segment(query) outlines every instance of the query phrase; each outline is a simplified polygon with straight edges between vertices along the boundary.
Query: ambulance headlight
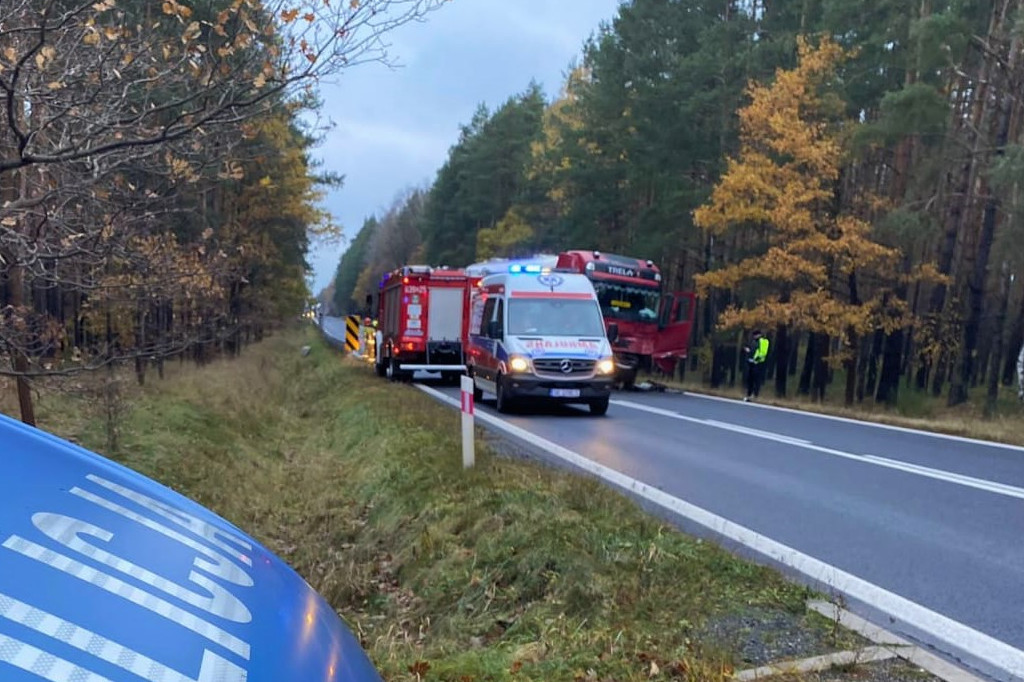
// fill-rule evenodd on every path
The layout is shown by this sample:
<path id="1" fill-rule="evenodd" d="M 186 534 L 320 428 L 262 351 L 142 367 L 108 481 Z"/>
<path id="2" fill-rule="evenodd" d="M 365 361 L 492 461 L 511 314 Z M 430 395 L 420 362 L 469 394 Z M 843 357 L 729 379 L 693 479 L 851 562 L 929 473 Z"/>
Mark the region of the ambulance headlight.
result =
<path id="1" fill-rule="evenodd" d="M 598 361 L 596 365 L 596 372 L 601 375 L 609 375 L 613 373 L 615 369 L 615 365 L 612 358 L 605 358 Z"/>
<path id="2" fill-rule="evenodd" d="M 509 366 L 512 372 L 526 372 L 529 370 L 530 366 L 529 360 L 523 357 L 517 356 L 510 357 Z"/>

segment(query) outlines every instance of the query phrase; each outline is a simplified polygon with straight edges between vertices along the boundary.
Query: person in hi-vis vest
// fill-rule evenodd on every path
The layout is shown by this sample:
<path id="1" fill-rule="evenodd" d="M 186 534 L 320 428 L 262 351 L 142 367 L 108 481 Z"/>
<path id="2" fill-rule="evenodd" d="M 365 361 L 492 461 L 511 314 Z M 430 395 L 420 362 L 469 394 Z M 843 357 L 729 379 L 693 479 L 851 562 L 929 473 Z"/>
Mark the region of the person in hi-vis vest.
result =
<path id="1" fill-rule="evenodd" d="M 743 400 L 747 401 L 758 396 L 764 379 L 766 361 L 769 348 L 769 340 L 759 329 L 753 333 L 751 346 L 744 346 L 747 363 L 747 394 Z"/>

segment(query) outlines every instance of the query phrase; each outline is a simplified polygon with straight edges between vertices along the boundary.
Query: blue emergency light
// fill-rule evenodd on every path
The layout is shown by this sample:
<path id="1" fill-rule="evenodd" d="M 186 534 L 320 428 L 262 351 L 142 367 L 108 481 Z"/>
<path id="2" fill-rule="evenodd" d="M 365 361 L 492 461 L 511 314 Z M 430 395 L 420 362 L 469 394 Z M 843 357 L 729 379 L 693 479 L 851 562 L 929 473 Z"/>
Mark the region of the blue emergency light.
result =
<path id="1" fill-rule="evenodd" d="M 249 535 L 197 503 L 129 469 L 65 441 L 0 415 L 0 444 L 4 470 L 0 477 L 0 679 L 4 682 L 38 682 L 48 680 L 124 682 L 210 681 L 229 682 L 380 682 L 380 677 L 357 640 L 331 606 L 283 561 Z"/>
<path id="2" fill-rule="evenodd" d="M 539 265 L 525 265 L 517 264 L 515 265 L 511 265 L 509 269 L 510 273 L 514 274 L 529 273 L 541 274 L 543 268 Z"/>

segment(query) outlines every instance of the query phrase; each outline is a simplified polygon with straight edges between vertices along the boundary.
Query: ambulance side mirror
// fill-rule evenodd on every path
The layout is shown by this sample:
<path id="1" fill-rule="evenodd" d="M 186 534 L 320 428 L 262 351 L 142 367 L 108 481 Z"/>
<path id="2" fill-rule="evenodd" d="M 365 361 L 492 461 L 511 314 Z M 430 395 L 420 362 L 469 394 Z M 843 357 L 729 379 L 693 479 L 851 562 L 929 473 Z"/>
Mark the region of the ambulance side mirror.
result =
<path id="1" fill-rule="evenodd" d="M 614 343 L 617 341 L 619 334 L 619 329 L 617 323 L 612 323 L 608 325 L 607 333 L 607 337 L 610 343 Z"/>

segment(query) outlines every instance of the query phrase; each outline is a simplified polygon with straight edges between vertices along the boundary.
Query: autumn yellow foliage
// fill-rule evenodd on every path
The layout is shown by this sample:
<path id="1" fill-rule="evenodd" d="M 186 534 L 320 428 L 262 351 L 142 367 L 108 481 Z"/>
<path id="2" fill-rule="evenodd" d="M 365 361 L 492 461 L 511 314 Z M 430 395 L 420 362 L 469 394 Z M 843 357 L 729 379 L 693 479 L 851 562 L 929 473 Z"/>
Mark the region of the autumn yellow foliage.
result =
<path id="1" fill-rule="evenodd" d="M 798 38 L 798 65 L 790 70 L 779 70 L 772 84 L 751 83 L 747 91 L 750 101 L 739 113 L 741 144 L 739 156 L 728 160 L 727 169 L 707 203 L 693 213 L 697 225 L 715 236 L 731 235 L 745 245 L 746 258 L 697 277 L 698 290 L 705 295 L 712 288 L 740 291 L 741 304 L 730 307 L 719 318 L 720 327 L 769 327 L 780 324 L 831 335 L 856 335 L 905 323 L 906 307 L 892 302 L 892 286 L 897 281 L 901 252 L 874 240 L 869 219 L 878 203 L 865 196 L 838 198 L 844 161 L 843 134 L 855 123 L 843 117 L 843 103 L 829 88 L 847 53 L 833 40 L 823 36 L 817 44 Z"/>

